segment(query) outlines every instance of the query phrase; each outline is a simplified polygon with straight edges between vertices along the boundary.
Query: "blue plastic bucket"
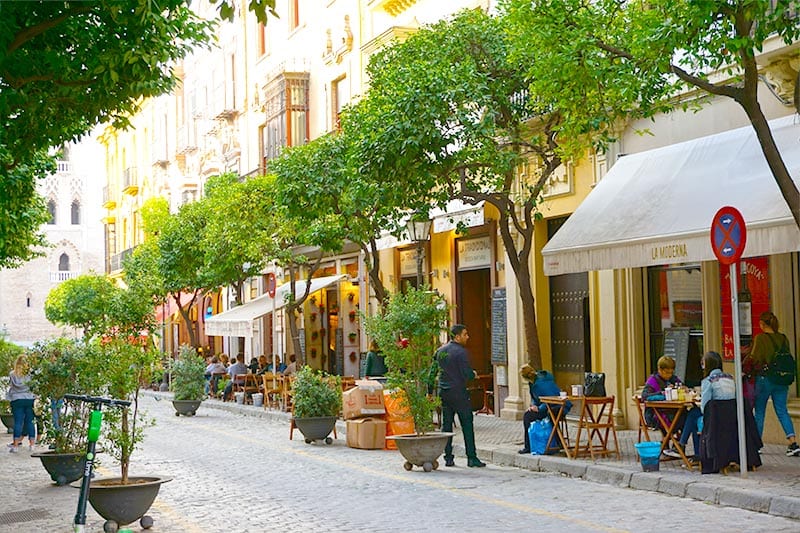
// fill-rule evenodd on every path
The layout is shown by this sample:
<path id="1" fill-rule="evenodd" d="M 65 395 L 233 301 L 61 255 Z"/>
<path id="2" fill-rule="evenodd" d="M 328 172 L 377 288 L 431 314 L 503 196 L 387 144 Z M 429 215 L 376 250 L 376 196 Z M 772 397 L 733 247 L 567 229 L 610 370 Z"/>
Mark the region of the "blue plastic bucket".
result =
<path id="1" fill-rule="evenodd" d="M 639 455 L 643 471 L 658 471 L 661 446 L 661 442 L 642 442 L 634 444 Z"/>

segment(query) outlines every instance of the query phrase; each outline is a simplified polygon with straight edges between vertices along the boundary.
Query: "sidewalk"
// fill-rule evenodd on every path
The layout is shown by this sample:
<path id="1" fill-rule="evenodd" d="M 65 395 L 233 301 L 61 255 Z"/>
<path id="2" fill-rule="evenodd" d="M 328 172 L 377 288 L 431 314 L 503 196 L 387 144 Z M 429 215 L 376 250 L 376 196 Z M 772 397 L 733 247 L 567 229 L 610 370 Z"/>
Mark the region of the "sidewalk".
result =
<path id="1" fill-rule="evenodd" d="M 614 456 L 593 461 L 589 458 L 569 459 L 562 455 L 544 456 L 520 455 L 516 452 L 522 446 L 523 430 L 522 421 L 510 421 L 487 415 L 475 415 L 474 422 L 478 454 L 482 461 L 534 471 L 549 471 L 594 482 L 641 490 L 646 490 L 795 519 L 800 519 L 800 457 L 787 457 L 783 445 L 765 445 L 761 456 L 763 464 L 756 472 L 747 472 L 747 478 L 742 479 L 739 473 L 703 475 L 696 471 L 687 471 L 678 460 L 660 462 L 660 472 L 643 472 L 634 445 L 637 441 L 638 430 L 617 431 L 621 455 L 620 461 Z M 227 410 L 243 414 L 288 420 L 289 413 L 211 400 L 204 402 L 204 407 Z M 457 462 L 465 460 L 462 433 L 457 428 L 454 443 Z M 337 425 L 340 436 L 346 433 L 346 424 L 340 420 Z"/>

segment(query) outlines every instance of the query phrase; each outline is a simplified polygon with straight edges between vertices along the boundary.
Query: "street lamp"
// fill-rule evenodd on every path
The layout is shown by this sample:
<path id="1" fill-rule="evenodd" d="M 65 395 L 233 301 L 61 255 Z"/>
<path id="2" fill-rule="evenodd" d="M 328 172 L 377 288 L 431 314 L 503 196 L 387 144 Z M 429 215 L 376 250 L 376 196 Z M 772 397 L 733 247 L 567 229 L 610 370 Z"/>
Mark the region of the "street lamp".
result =
<path id="1" fill-rule="evenodd" d="M 431 227 L 432 222 L 426 214 L 414 213 L 406 223 L 406 227 L 410 240 L 416 243 L 417 277 L 417 287 L 418 291 L 422 287 L 423 277 L 422 267 L 423 269 L 424 250 L 423 243 L 429 240 Z"/>

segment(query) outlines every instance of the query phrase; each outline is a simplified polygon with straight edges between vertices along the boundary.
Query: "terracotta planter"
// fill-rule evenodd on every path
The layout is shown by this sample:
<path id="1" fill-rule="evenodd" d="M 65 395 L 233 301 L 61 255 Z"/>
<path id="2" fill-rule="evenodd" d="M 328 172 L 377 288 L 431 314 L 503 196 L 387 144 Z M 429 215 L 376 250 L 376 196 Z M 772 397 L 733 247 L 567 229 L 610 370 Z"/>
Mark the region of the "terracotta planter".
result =
<path id="1" fill-rule="evenodd" d="M 110 478 L 91 481 L 89 492 L 89 502 L 94 510 L 108 522 L 114 523 L 118 526 L 129 524 L 140 519 L 144 528 L 146 523 L 152 524 L 152 519 L 145 515 L 155 499 L 162 483 L 168 482 L 172 478 L 150 477 L 129 477 L 127 485 L 119 485 L 120 478 Z"/>
<path id="2" fill-rule="evenodd" d="M 442 455 L 448 439 L 455 434 L 451 432 L 438 432 L 421 435 L 412 434 L 402 435 L 393 435 L 385 437 L 394 441 L 401 454 L 406 460 L 404 468 L 410 471 L 414 465 L 422 467 L 425 472 L 429 472 L 438 469 L 439 464 L 437 459 Z"/>
<path id="3" fill-rule="evenodd" d="M 176 416 L 194 416 L 197 410 L 202 402 L 202 400 L 171 400 L 176 412 Z"/>
<path id="4" fill-rule="evenodd" d="M 58 453 L 51 451 L 31 454 L 31 456 L 39 458 L 45 468 L 50 475 L 51 479 L 59 486 L 76 481 L 82 477 L 85 469 L 86 458 L 84 453 Z"/>
<path id="5" fill-rule="evenodd" d="M 295 426 L 300 430 L 304 437 L 307 444 L 317 440 L 324 440 L 326 444 L 331 444 L 333 439 L 328 436 L 333 431 L 337 418 L 333 416 L 327 417 L 319 417 L 297 418 L 294 419 Z"/>

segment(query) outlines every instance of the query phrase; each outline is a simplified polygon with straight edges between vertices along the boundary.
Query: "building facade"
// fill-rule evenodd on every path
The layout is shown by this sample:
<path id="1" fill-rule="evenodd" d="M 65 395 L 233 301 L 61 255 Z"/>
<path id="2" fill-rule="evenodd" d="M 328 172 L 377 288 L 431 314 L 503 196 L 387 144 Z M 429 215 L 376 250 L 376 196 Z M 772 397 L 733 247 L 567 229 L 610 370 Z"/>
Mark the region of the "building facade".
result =
<path id="1" fill-rule="evenodd" d="M 38 183 L 37 191 L 45 199 L 51 220 L 41 228 L 49 245 L 44 251 L 44 255 L 17 268 L 0 270 L 0 327 L 7 333 L 6 340 L 28 347 L 37 341 L 66 335 L 72 337 L 82 333 L 71 328 L 61 328 L 50 323 L 45 317 L 44 302 L 51 289 L 66 280 L 92 272 L 103 273 L 103 256 L 100 190 L 104 181 L 101 146 L 93 136 L 88 135 L 78 142 L 66 144 L 62 149 L 62 157 L 57 164 L 57 171 Z"/>

